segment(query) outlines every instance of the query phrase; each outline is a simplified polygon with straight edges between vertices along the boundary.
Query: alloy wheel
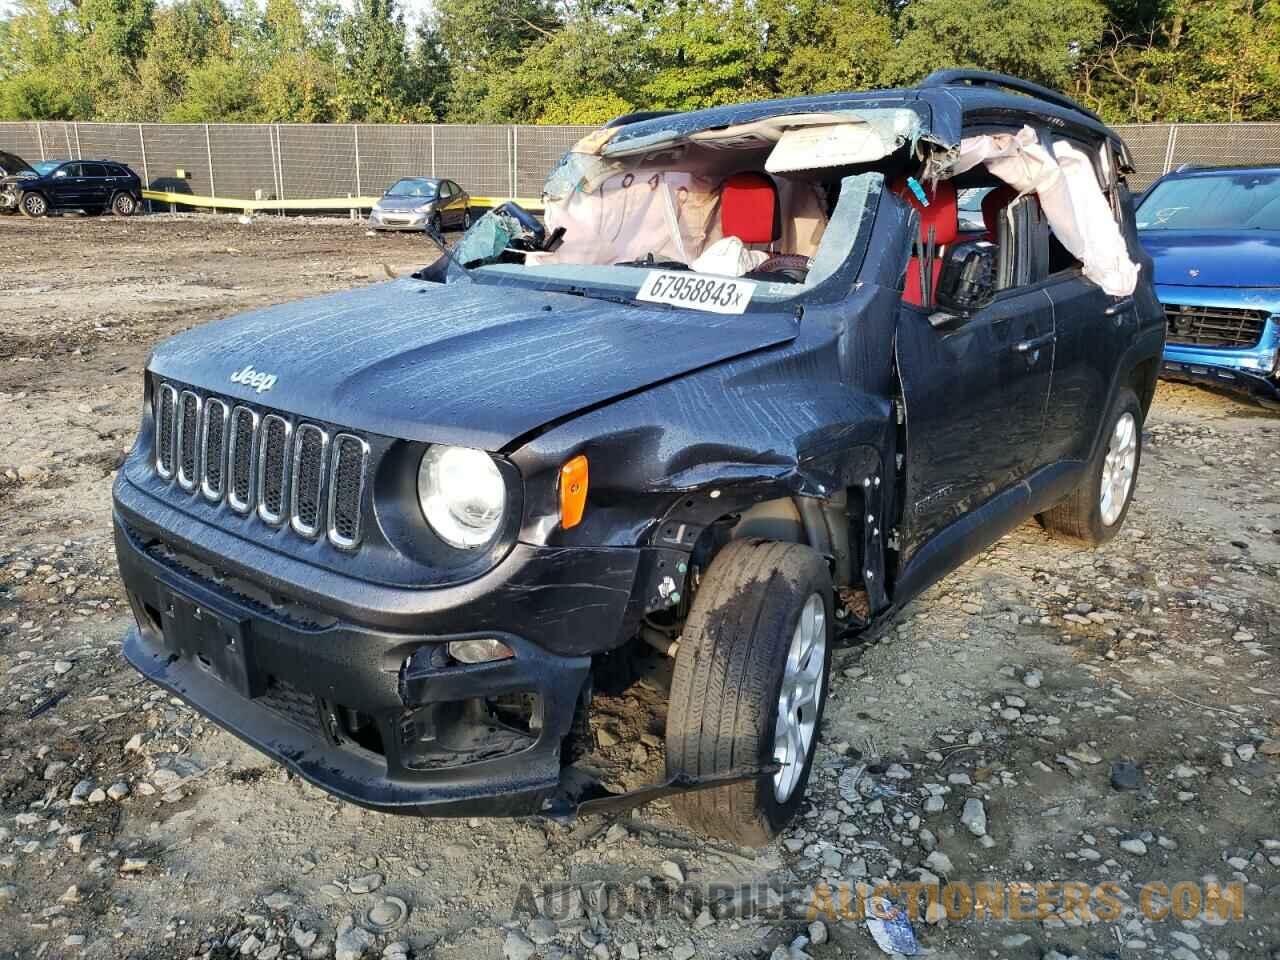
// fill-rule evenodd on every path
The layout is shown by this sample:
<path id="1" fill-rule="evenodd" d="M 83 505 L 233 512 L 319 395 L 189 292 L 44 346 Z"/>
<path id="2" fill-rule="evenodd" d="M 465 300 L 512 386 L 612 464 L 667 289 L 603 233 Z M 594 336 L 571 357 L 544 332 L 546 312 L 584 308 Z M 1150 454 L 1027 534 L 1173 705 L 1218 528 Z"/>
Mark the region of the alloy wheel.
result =
<path id="1" fill-rule="evenodd" d="M 818 712 L 825 672 L 827 639 L 825 609 L 823 599 L 815 592 L 805 603 L 791 641 L 785 665 L 777 711 L 772 759 L 781 766 L 774 775 L 775 797 L 779 803 L 785 803 L 791 796 L 799 781 L 815 736 Z"/>
<path id="2" fill-rule="evenodd" d="M 1119 519 L 1132 488 L 1137 463 L 1137 424 L 1132 412 L 1126 411 L 1116 420 L 1104 460 L 1100 488 L 1100 511 L 1103 524 L 1110 527 Z"/>

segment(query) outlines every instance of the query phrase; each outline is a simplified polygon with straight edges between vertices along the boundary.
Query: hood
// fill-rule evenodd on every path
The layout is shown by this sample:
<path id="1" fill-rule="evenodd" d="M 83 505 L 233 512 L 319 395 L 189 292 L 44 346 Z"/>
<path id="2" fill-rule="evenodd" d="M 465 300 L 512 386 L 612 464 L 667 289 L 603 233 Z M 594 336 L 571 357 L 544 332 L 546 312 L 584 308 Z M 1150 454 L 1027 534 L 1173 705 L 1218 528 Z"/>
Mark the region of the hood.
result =
<path id="1" fill-rule="evenodd" d="M 435 198 L 389 196 L 382 196 L 377 203 L 382 210 L 393 211 L 411 211 L 423 205 L 436 202 Z"/>
<path id="2" fill-rule="evenodd" d="M 35 174 L 34 169 L 21 158 L 15 154 L 0 150 L 0 175 L 11 176 L 23 172 Z"/>
<path id="3" fill-rule="evenodd" d="M 234 398 L 366 432 L 414 440 L 460 444 L 495 451 L 549 422 L 705 366 L 794 339 L 798 325 L 793 313 L 725 315 L 663 307 L 647 308 L 517 287 L 462 282 L 447 285 L 404 279 L 260 310 L 201 326 L 168 340 L 156 349 L 148 366 L 155 374 Z"/>
<path id="4" fill-rule="evenodd" d="M 1139 239 L 1154 261 L 1154 282 L 1159 285 L 1207 287 L 1280 287 L 1280 232 L 1253 230 L 1229 231 L 1204 231 L 1159 230 L 1139 232 Z"/>

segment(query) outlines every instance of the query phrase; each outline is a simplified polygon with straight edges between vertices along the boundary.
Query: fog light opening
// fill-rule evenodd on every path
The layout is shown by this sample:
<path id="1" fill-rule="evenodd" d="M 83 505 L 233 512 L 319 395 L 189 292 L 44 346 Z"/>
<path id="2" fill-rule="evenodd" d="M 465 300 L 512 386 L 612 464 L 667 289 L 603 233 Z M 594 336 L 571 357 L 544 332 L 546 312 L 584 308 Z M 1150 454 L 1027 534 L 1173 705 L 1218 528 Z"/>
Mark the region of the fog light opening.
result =
<path id="1" fill-rule="evenodd" d="M 510 647 L 497 638 L 473 638 L 464 640 L 450 641 L 447 649 L 451 658 L 460 663 L 467 664 L 476 664 L 513 658 L 514 654 Z"/>

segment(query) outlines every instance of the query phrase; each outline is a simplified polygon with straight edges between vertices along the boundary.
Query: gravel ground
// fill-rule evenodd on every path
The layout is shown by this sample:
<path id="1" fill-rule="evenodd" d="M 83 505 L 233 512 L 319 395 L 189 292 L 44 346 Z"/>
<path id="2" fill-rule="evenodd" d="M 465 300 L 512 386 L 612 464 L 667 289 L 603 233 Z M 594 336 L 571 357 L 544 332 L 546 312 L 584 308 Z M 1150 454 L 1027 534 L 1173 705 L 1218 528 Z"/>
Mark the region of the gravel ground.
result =
<path id="1" fill-rule="evenodd" d="M 1115 885 L 1115 914 L 1062 909 L 1038 919 L 1004 920 L 923 911 L 913 924 L 920 947 L 941 958 L 1280 957 L 1280 421 L 1233 398 L 1163 383 L 1147 426 L 1140 486 L 1124 533 L 1097 554 L 1052 541 L 1030 523 L 935 587 L 867 642 L 840 650 L 808 805 L 792 831 L 768 850 L 737 850 L 688 834 L 660 801 L 617 819 L 414 821 L 371 813 L 327 798 L 139 679 L 118 653 L 129 615 L 113 562 L 109 518 L 111 478 L 137 427 L 141 372 L 152 343 L 218 315 L 401 274 L 435 255 L 422 237 L 372 237 L 343 221 L 169 217 L 0 222 L 0 721 L 0 957 L 184 958 L 399 957 L 880 957 L 864 921 L 806 915 L 815 888 L 843 891 L 882 880 Z M 654 663 L 599 732 L 611 758 L 639 766 L 653 762 L 657 740 L 625 721 L 627 704 L 651 700 L 666 679 Z M 1144 884 L 1243 884 L 1243 916 L 1235 920 L 1141 896 Z"/>

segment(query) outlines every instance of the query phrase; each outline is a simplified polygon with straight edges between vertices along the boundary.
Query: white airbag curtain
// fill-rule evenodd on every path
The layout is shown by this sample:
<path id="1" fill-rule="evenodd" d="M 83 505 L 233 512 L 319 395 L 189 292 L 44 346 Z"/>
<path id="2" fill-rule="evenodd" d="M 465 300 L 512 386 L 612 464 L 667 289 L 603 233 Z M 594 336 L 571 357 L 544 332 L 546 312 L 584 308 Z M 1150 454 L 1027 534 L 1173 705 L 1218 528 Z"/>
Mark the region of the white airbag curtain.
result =
<path id="1" fill-rule="evenodd" d="M 1056 238 L 1082 264 L 1084 275 L 1112 296 L 1129 296 L 1136 290 L 1139 268 L 1129 257 L 1123 235 L 1097 180 L 1090 157 L 1066 141 L 1055 141 L 1052 152 L 1045 148 L 1032 128 L 1024 126 L 1017 134 L 995 134 L 962 139 L 956 160 L 946 170 L 952 178 L 980 164 L 1023 195 L 1035 193 Z"/>

